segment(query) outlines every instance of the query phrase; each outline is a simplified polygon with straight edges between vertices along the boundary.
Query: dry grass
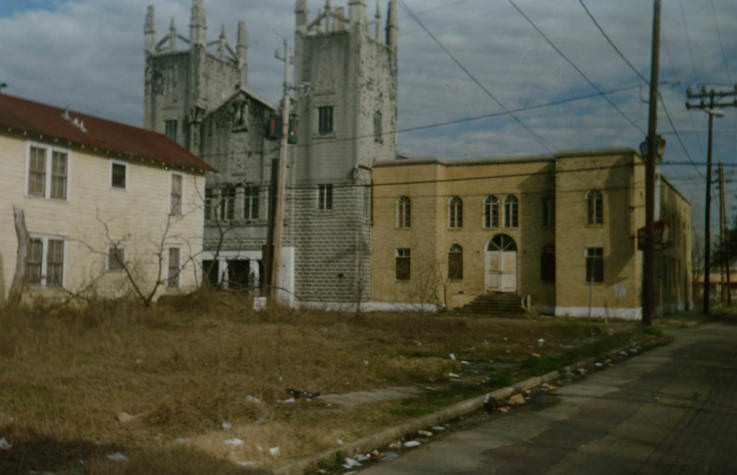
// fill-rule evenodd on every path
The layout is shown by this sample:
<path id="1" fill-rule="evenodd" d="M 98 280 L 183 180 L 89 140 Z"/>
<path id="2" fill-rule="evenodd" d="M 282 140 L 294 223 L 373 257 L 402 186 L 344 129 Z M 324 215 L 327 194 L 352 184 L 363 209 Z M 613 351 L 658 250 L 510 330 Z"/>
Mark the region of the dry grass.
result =
<path id="1" fill-rule="evenodd" d="M 147 309 L 129 301 L 101 302 L 82 309 L 43 307 L 0 311 L 0 433 L 15 445 L 10 451 L 0 451 L 0 470 L 27 474 L 28 470 L 74 471 L 83 459 L 90 473 L 238 473 L 243 467 L 221 461 L 256 461 L 267 467 L 274 461 L 268 453 L 269 447 L 280 446 L 280 461 L 333 447 L 337 439 L 350 440 L 407 417 L 385 410 L 384 405 L 338 410 L 316 401 L 280 405 L 288 387 L 333 394 L 403 384 L 443 384 L 459 365 L 446 356 L 453 351 L 460 360 L 523 360 L 533 351 L 549 356 L 591 341 L 612 330 L 629 330 L 631 325 L 617 322 L 606 329 L 600 324 L 580 321 L 473 319 L 433 315 L 349 314 L 281 310 L 277 312 L 254 313 L 243 296 L 203 293 Z M 121 450 L 131 459 L 125 464 L 109 462 L 104 455 Z M 140 416 L 133 422 L 122 424 L 115 418 L 121 412 Z M 232 448 L 223 444 L 225 438 L 243 438 L 244 446 Z M 188 438 L 197 450 L 174 443 L 177 438 Z M 229 432 L 221 430 L 223 420 L 235 425 Z M 256 405 L 245 398 L 250 395 L 264 401 Z M 545 346 L 537 348 L 537 338 L 545 338 Z"/>

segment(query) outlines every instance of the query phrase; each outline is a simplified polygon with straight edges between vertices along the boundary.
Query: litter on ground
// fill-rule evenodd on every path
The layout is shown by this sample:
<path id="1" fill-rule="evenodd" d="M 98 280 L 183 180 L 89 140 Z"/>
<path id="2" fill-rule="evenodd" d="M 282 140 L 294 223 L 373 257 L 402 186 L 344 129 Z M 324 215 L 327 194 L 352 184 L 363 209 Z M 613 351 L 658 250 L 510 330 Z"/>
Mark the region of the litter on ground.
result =
<path id="1" fill-rule="evenodd" d="M 0 438 L 0 449 L 5 450 L 9 450 L 13 447 L 11 443 L 4 437 L 2 438 Z"/>
<path id="2" fill-rule="evenodd" d="M 421 445 L 421 442 L 415 440 L 411 440 L 411 441 L 406 442 L 402 445 L 407 448 L 412 448 L 417 447 Z"/>
<path id="3" fill-rule="evenodd" d="M 107 458 L 112 461 L 119 462 L 126 462 L 128 459 L 125 455 L 120 452 L 116 452 L 107 455 Z"/>
<path id="4" fill-rule="evenodd" d="M 232 438 L 230 439 L 226 439 L 224 442 L 225 445 L 233 447 L 236 447 L 244 445 L 244 441 L 242 439 L 236 438 Z"/>
<path id="5" fill-rule="evenodd" d="M 272 446 L 269 450 L 270 455 L 273 457 L 278 457 L 280 454 L 280 448 L 277 446 L 273 447 Z"/>

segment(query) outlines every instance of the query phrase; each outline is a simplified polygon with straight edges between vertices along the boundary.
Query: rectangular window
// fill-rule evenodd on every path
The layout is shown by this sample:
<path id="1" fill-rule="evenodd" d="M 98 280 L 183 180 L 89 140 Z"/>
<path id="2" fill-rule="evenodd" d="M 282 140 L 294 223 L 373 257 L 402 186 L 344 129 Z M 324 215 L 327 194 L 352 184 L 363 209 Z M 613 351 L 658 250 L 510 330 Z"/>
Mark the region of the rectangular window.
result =
<path id="1" fill-rule="evenodd" d="M 33 285 L 41 285 L 42 281 L 43 249 L 43 240 L 39 239 L 31 239 L 26 264 L 26 283 Z"/>
<path id="2" fill-rule="evenodd" d="M 111 166 L 111 187 L 121 189 L 127 189 L 127 164 L 113 162 Z"/>
<path id="3" fill-rule="evenodd" d="M 46 149 L 41 147 L 31 146 L 30 149 L 29 170 L 28 183 L 28 195 L 35 196 L 45 197 L 46 183 Z"/>
<path id="4" fill-rule="evenodd" d="M 170 215 L 175 216 L 182 216 L 182 175 L 176 174 L 172 174 L 171 179 Z"/>
<path id="5" fill-rule="evenodd" d="M 180 248 L 173 247 L 169 248 L 168 257 L 168 269 L 167 288 L 178 288 L 180 284 L 179 280 L 180 270 Z"/>
<path id="6" fill-rule="evenodd" d="M 51 199 L 58 199 L 65 200 L 67 197 L 67 167 L 68 158 L 66 153 L 57 151 L 53 151 L 52 156 L 52 163 L 51 178 L 52 176 L 50 195 Z"/>
<path id="7" fill-rule="evenodd" d="M 381 111 L 377 111 L 374 116 L 374 138 L 376 143 L 383 143 L 382 120 L 383 120 Z"/>
<path id="8" fill-rule="evenodd" d="M 205 203 L 204 216 L 206 220 L 211 220 L 215 218 L 215 214 L 213 209 L 213 205 L 215 201 L 214 191 L 209 188 L 205 190 Z"/>
<path id="9" fill-rule="evenodd" d="M 542 206 L 542 223 L 543 227 L 550 227 L 554 226 L 554 199 L 551 197 L 544 197 L 541 204 Z"/>
<path id="10" fill-rule="evenodd" d="M 322 210 L 327 210 L 332 209 L 333 205 L 333 184 L 322 184 L 318 186 L 318 208 Z"/>
<path id="11" fill-rule="evenodd" d="M 586 248 L 586 282 L 604 282 L 604 269 L 603 248 Z"/>
<path id="12" fill-rule="evenodd" d="M 108 253 L 108 271 L 115 272 L 123 270 L 124 266 L 125 252 L 123 247 L 117 245 L 109 246 Z"/>
<path id="13" fill-rule="evenodd" d="M 410 270 L 411 250 L 407 248 L 401 248 L 396 250 L 396 280 L 410 280 Z"/>
<path id="14" fill-rule="evenodd" d="M 333 132 L 333 106 L 323 106 L 318 108 L 318 118 L 319 126 L 318 131 L 319 135 L 327 135 Z"/>
<path id="15" fill-rule="evenodd" d="M 244 220 L 255 220 L 259 218 L 259 187 L 255 185 L 250 185 L 245 188 Z"/>
<path id="16" fill-rule="evenodd" d="M 232 221 L 234 218 L 236 190 L 235 187 L 229 186 L 221 189 L 220 210 L 220 221 Z"/>
<path id="17" fill-rule="evenodd" d="M 177 138 L 177 134 L 178 126 L 177 120 L 165 120 L 165 135 L 172 140 L 176 142 Z"/>
<path id="18" fill-rule="evenodd" d="M 46 287 L 63 287 L 64 262 L 64 240 L 60 239 L 46 238 L 31 238 L 30 245 L 26 265 L 26 281 L 28 284 Z"/>

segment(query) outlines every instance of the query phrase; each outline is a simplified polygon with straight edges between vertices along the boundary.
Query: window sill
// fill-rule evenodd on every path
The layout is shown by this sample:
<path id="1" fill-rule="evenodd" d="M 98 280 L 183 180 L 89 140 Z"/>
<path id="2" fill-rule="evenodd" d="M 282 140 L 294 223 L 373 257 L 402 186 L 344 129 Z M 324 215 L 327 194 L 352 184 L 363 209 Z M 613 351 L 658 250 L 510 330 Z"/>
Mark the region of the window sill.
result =
<path id="1" fill-rule="evenodd" d="M 325 140 L 336 139 L 337 135 L 334 131 L 326 134 L 321 134 L 319 133 L 313 134 L 312 140 Z"/>

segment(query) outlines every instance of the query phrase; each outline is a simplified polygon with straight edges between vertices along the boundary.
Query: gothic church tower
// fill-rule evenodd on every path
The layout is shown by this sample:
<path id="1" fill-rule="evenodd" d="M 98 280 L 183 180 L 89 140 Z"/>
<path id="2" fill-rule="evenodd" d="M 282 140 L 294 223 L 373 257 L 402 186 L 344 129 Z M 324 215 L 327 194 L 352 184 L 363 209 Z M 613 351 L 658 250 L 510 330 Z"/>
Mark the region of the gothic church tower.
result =
<path id="1" fill-rule="evenodd" d="M 248 43 L 245 22 L 241 21 L 238 26 L 237 44 L 235 50 L 227 43 L 224 25 L 217 41 L 207 42 L 207 25 L 203 0 L 192 0 L 189 37 L 184 37 L 178 31 L 173 17 L 171 21 L 168 34 L 157 43 L 155 28 L 154 7 L 149 5 L 144 27 L 146 52 L 145 84 L 144 127 L 165 134 L 196 154 L 200 154 L 201 124 L 206 113 L 217 108 L 239 88 L 246 88 Z M 178 48 L 182 44 L 186 46 L 182 49 Z"/>
<path id="2" fill-rule="evenodd" d="M 394 159 L 396 155 L 397 101 L 397 56 L 398 24 L 395 0 L 390 0 L 385 24 L 378 3 L 374 15 L 367 13 L 366 0 L 348 0 L 348 7 L 335 7 L 327 0 L 314 18 L 310 18 L 306 0 L 296 0 L 295 70 L 296 84 L 309 83 L 309 92 L 298 99 L 299 139 L 294 158 L 292 199 L 294 231 L 291 235 L 296 248 L 296 294 L 302 302 L 318 305 L 366 302 L 371 296 L 371 168 L 376 160 Z"/>

